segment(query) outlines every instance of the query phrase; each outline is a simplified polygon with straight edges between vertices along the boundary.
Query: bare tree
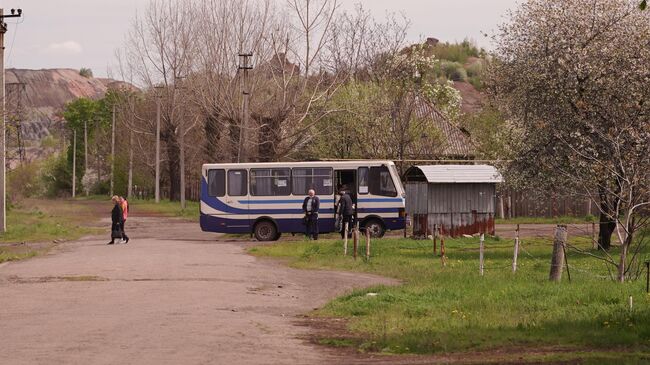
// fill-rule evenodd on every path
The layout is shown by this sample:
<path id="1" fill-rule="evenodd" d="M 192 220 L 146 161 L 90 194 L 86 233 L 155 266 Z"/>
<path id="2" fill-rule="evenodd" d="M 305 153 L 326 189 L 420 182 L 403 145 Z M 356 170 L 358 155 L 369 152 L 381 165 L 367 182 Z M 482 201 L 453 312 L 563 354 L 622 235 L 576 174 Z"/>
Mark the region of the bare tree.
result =
<path id="1" fill-rule="evenodd" d="M 184 191 L 181 187 L 184 183 L 184 171 L 179 167 L 184 166 L 184 132 L 188 127 L 184 125 L 185 119 L 181 115 L 184 104 L 180 98 L 179 81 L 190 73 L 193 69 L 196 34 L 193 19 L 194 4 L 190 2 L 180 2 L 169 0 L 151 0 L 143 14 L 136 17 L 127 37 L 127 43 L 123 52 L 125 60 L 138 81 L 146 88 L 151 89 L 155 86 L 161 86 L 162 120 L 161 140 L 165 142 L 166 148 L 170 199 L 184 201 Z"/>

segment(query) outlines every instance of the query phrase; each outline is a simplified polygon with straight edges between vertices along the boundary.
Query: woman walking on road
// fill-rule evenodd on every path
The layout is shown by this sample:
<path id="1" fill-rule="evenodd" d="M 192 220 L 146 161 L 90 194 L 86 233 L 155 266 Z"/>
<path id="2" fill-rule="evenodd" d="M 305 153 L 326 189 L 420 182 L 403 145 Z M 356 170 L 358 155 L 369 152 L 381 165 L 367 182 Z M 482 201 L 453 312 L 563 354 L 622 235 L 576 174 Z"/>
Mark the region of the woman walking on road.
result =
<path id="1" fill-rule="evenodd" d="M 117 196 L 113 196 L 112 201 L 114 205 L 111 216 L 112 221 L 111 232 L 111 240 L 107 243 L 110 245 L 114 244 L 114 240 L 117 238 L 122 239 L 123 237 L 123 227 L 124 219 L 119 197 Z M 128 242 L 128 237 L 126 239 Z"/>
<path id="2" fill-rule="evenodd" d="M 128 216 L 128 201 L 123 197 L 119 197 L 120 206 L 122 210 L 122 216 L 123 218 L 121 227 L 122 229 L 122 241 L 119 243 L 125 243 L 125 244 L 129 242 L 129 239 L 125 232 L 125 224 L 127 220 Z"/>

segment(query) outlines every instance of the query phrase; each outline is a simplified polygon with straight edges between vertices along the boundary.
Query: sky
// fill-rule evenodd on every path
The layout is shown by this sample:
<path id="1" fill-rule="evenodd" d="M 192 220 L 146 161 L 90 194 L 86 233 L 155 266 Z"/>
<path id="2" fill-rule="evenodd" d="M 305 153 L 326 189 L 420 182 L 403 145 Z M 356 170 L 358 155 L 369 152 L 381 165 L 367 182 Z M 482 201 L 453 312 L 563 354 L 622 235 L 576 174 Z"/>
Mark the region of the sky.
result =
<path id="1" fill-rule="evenodd" d="M 23 8 L 23 16 L 20 20 L 7 19 L 8 31 L 5 37 L 5 67 L 10 68 L 40 69 L 45 68 L 91 68 L 96 77 L 107 77 L 110 66 L 115 63 L 115 50 L 120 47 L 137 11 L 142 11 L 150 0 L 0 0 L 0 8 L 5 8 L 5 15 L 12 8 Z M 408 39 L 415 41 L 431 36 L 448 42 L 461 41 L 466 38 L 475 41 L 480 47 L 491 48 L 490 40 L 484 37 L 483 33 L 491 34 L 504 19 L 507 10 L 515 7 L 519 0 L 339 0 L 343 9 L 352 9 L 356 3 L 360 3 L 376 17 L 381 19 L 389 12 L 403 13 L 412 22 Z"/>

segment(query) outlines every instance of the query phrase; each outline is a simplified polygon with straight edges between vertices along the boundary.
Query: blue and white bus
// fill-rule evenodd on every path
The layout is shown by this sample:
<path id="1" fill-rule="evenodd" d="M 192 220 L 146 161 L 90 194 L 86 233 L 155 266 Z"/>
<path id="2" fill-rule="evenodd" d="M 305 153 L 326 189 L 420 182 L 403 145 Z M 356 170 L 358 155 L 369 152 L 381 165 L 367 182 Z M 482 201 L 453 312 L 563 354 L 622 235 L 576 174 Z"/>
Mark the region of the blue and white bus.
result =
<path id="1" fill-rule="evenodd" d="M 351 196 L 356 208 L 356 216 L 362 230 L 369 229 L 373 236 L 380 237 L 388 230 L 405 229 L 405 194 L 396 167 L 392 161 L 374 160 L 336 161 L 204 164 L 202 168 L 200 222 L 203 231 L 226 233 L 252 233 L 260 241 L 277 240 L 282 233 L 304 233 L 302 203 L 309 189 L 314 189 L 320 199 L 319 232 L 324 233 L 335 231 L 335 203 L 338 198 L 338 188 L 344 186 Z"/>

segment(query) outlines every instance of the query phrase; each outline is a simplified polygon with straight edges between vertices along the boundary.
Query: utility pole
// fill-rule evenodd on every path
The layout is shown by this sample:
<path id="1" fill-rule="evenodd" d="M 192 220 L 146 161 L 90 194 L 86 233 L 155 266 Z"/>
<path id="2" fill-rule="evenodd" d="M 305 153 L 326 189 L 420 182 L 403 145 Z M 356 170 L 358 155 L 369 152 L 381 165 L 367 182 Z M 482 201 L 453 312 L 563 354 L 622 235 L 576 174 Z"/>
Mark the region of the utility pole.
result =
<path id="1" fill-rule="evenodd" d="M 133 146 L 133 130 L 130 131 L 129 152 L 129 162 L 128 181 L 127 198 L 131 198 L 132 197 L 133 187 L 132 182 L 133 184 L 133 159 L 134 155 Z"/>
<path id="2" fill-rule="evenodd" d="M 160 203 L 160 131 L 161 127 L 160 123 L 161 105 L 160 99 L 162 95 L 156 95 L 156 142 L 155 165 L 155 203 Z M 163 88 L 159 86 L 155 87 L 153 88 L 159 90 Z"/>
<path id="3" fill-rule="evenodd" d="M 4 11 L 0 7 L 0 85 L 1 83 L 0 92 L 0 112 L 2 120 L 0 130 L 0 184 L 0 232 L 6 232 L 6 148 L 6 137 L 5 114 L 5 91 L 4 48 L 4 36 L 7 30 L 7 25 L 4 21 L 4 18 L 20 17 L 22 14 L 22 10 L 18 9 L 16 15 L 16 10 L 12 9 L 10 15 L 4 15 Z"/>
<path id="4" fill-rule="evenodd" d="M 113 196 L 114 194 L 114 179 L 115 157 L 115 104 L 113 104 L 112 111 L 112 128 L 111 151 L 111 166 L 110 189 L 110 195 Z"/>
<path id="5" fill-rule="evenodd" d="M 76 198 L 76 130 L 77 129 L 73 130 L 73 148 L 72 179 L 72 198 Z"/>
<path id="6" fill-rule="evenodd" d="M 247 140 L 249 100 L 250 94 L 248 83 L 249 70 L 253 69 L 251 59 L 254 53 L 251 52 L 247 53 L 239 53 L 239 63 L 238 70 L 242 71 L 241 85 L 242 95 L 241 125 L 240 129 L 238 157 L 237 162 L 247 162 L 247 152 L 245 147 Z"/>

